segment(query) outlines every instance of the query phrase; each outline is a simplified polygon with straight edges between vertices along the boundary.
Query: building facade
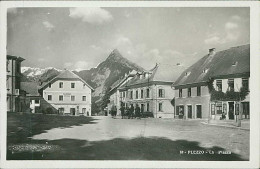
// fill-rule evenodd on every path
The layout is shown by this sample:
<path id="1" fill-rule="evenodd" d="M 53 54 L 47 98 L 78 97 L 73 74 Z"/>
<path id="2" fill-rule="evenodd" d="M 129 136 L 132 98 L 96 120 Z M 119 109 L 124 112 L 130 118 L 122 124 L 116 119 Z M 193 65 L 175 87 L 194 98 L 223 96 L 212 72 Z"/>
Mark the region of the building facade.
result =
<path id="1" fill-rule="evenodd" d="M 57 109 L 59 114 L 76 116 L 78 115 L 91 116 L 91 94 L 93 90 L 93 88 L 89 85 L 82 79 L 78 76 L 72 72 L 68 70 L 64 70 L 57 76 L 48 82 L 43 85 L 40 89 L 41 97 L 42 95 L 43 99 L 53 106 L 56 110 Z"/>
<path id="2" fill-rule="evenodd" d="M 210 118 L 213 119 L 221 119 L 224 112 L 225 116 L 225 119 L 230 120 L 236 120 L 239 118 L 245 119 L 249 119 L 250 117 L 250 97 L 249 82 L 250 80 L 249 73 L 246 73 L 246 74 L 234 76 L 229 76 L 229 78 L 216 78 L 213 82 L 214 92 L 219 93 L 221 93 L 226 94 L 222 97 L 219 98 L 221 99 L 216 98 L 216 99 L 210 101 Z M 227 97 L 227 93 L 231 93 L 229 98 L 226 98 L 225 99 L 225 95 Z M 241 93 L 241 90 L 244 90 L 246 94 Z M 234 96 L 238 94 L 238 97 Z M 241 117 L 238 116 L 241 115 Z"/>
<path id="3" fill-rule="evenodd" d="M 25 92 L 21 90 L 20 91 L 21 73 L 21 62 L 25 60 L 24 59 L 20 57 L 15 56 L 7 55 L 6 64 L 6 79 L 7 99 L 7 112 L 18 112 L 22 111 L 26 108 L 25 101 L 26 101 Z"/>
<path id="4" fill-rule="evenodd" d="M 120 107 L 121 107 L 120 93 L 118 89 L 123 85 L 133 78 L 136 74 L 137 72 L 134 70 L 129 73 L 130 74 L 125 74 L 125 77 L 122 79 L 120 79 L 111 86 L 111 90 L 109 92 L 109 104 L 107 106 L 108 112 L 110 112 L 111 112 L 112 106 L 116 106 L 117 111 L 117 115 L 121 115 Z M 108 114 L 112 115 L 110 113 Z"/>
<path id="5" fill-rule="evenodd" d="M 172 83 L 176 80 L 179 74 L 184 70 L 183 66 L 177 65 L 175 66 L 163 64 L 157 64 L 152 70 L 148 71 L 138 72 L 135 77 L 125 84 L 119 88 L 120 94 L 120 101 L 126 106 L 134 105 L 134 107 L 139 106 L 142 112 L 151 112 L 155 118 L 174 118 L 174 106 L 172 102 L 174 96 L 174 92 L 171 88 Z"/>
<path id="6" fill-rule="evenodd" d="M 223 51 L 216 52 L 214 48 L 209 50 L 209 54 L 205 56 L 183 72 L 173 85 L 175 92 L 175 101 L 176 109 L 175 118 L 196 119 L 194 118 L 213 119 L 219 120 L 224 118 L 232 120 L 238 118 L 239 113 L 242 118 L 249 118 L 249 88 L 250 66 L 250 45 L 242 45 L 244 46 L 233 47 Z"/>

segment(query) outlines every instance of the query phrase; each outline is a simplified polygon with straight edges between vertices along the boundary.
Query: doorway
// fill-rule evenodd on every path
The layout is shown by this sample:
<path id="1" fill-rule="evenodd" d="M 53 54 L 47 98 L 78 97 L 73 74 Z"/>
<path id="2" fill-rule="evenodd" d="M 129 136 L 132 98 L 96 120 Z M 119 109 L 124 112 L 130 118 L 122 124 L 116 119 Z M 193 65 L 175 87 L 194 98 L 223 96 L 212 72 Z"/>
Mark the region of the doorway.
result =
<path id="1" fill-rule="evenodd" d="M 200 105 L 196 105 L 196 108 L 197 118 L 202 118 L 202 106 Z"/>
<path id="2" fill-rule="evenodd" d="M 70 108 L 70 113 L 71 115 L 75 115 L 76 110 L 74 109 L 76 108 Z"/>
<path id="3" fill-rule="evenodd" d="M 234 102 L 228 102 L 229 106 L 229 110 L 228 115 L 230 120 L 234 120 Z"/>
<path id="4" fill-rule="evenodd" d="M 143 114 L 144 110 L 144 104 L 141 104 L 141 111 Z"/>
<path id="5" fill-rule="evenodd" d="M 192 106 L 190 105 L 187 106 L 188 110 L 188 118 L 190 118 L 191 120 L 192 116 Z"/>
<path id="6" fill-rule="evenodd" d="M 243 110 L 242 108 L 243 112 L 243 116 L 245 116 L 242 118 L 249 119 L 250 117 L 250 109 L 249 102 L 242 102 L 242 104 Z"/>

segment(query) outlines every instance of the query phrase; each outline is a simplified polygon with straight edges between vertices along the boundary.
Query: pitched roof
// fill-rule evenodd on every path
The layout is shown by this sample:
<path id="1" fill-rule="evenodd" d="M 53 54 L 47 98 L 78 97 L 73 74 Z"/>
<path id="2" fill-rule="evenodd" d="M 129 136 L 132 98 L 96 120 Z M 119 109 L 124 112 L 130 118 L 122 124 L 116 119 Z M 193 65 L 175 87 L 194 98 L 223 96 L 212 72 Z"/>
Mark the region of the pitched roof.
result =
<path id="1" fill-rule="evenodd" d="M 120 87 L 120 85 L 126 81 L 129 77 L 134 77 L 136 75 L 137 71 L 136 70 L 132 70 L 131 73 L 130 71 L 128 75 L 125 75 L 125 77 L 121 79 L 118 80 L 114 83 L 113 84 L 111 87 L 110 91 L 108 92 L 111 92 L 119 87 Z"/>
<path id="2" fill-rule="evenodd" d="M 120 88 L 122 88 L 128 86 L 130 86 L 144 83 L 159 82 L 168 82 L 172 83 L 178 78 L 180 74 L 184 71 L 185 67 L 184 67 L 180 65 L 159 64 L 155 64 L 157 65 L 153 68 L 151 70 L 142 72 L 143 73 L 141 74 L 146 73 L 150 74 L 150 76 L 146 78 L 140 78 L 138 75 L 139 73 L 136 74 L 136 76 Z"/>
<path id="3" fill-rule="evenodd" d="M 63 71 L 55 77 L 48 82 L 43 84 L 40 88 L 41 89 L 48 85 L 50 83 L 56 80 L 61 79 L 78 79 L 88 86 L 91 90 L 94 90 L 87 82 L 71 71 L 69 70 L 65 70 Z"/>
<path id="4" fill-rule="evenodd" d="M 179 78 L 178 78 L 174 84 L 174 86 L 178 86 L 197 83 L 209 81 L 209 78 L 215 78 L 223 76 L 234 75 L 239 74 L 250 73 L 250 46 L 249 44 L 247 45 L 233 47 L 229 49 L 217 52 L 213 55 L 207 55 L 202 58 L 183 72 Z"/>
<path id="5" fill-rule="evenodd" d="M 39 96 L 38 90 L 39 88 L 38 84 L 34 82 L 21 82 L 21 88 L 20 86 L 21 90 L 27 91 L 25 92 L 30 96 Z"/>

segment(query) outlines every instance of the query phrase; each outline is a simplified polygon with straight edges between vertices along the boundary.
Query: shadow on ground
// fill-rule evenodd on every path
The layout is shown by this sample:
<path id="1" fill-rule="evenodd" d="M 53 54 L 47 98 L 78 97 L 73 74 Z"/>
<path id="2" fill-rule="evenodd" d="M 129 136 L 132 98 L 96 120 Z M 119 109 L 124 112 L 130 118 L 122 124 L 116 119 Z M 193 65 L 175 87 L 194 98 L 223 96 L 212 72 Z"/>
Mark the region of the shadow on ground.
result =
<path id="1" fill-rule="evenodd" d="M 118 138 L 110 140 L 105 141 L 89 142 L 85 140 L 64 139 L 51 141 L 48 141 L 48 145 L 59 147 L 59 151 L 46 151 L 36 152 L 33 150 L 21 152 L 16 152 L 10 148 L 8 148 L 7 157 L 8 160 L 154 160 L 177 161 L 242 161 L 248 159 L 243 159 L 237 154 L 218 154 L 219 151 L 226 151 L 220 147 L 216 147 L 206 148 L 199 146 L 199 143 L 194 141 L 180 140 L 173 141 L 165 138 L 161 138 L 155 137 L 149 138 L 139 137 L 132 139 L 126 139 Z M 32 140 L 32 144 L 38 144 L 42 145 L 46 144 L 47 140 Z M 204 151 L 204 154 L 189 154 L 188 151 L 197 150 Z M 187 152 L 186 154 L 180 154 L 180 150 L 181 151 Z M 208 154 L 209 151 L 215 154 Z"/>
<path id="2" fill-rule="evenodd" d="M 28 137 L 39 134 L 44 133 L 48 130 L 55 128 L 69 128 L 73 126 L 80 126 L 84 124 L 95 124 L 97 119 L 91 118 L 93 117 L 77 116 L 64 116 L 54 115 L 32 114 L 24 114 L 12 113 L 8 113 L 7 116 L 7 143 L 9 144 L 22 143 L 26 143 L 31 140 Z"/>

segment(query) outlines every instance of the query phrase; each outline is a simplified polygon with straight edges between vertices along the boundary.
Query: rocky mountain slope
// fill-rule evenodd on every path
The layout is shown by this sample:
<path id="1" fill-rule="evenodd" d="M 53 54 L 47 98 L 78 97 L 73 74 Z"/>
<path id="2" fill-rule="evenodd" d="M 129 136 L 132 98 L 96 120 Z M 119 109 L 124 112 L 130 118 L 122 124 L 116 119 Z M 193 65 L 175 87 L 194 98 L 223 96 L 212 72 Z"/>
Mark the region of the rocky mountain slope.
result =
<path id="1" fill-rule="evenodd" d="M 110 87 L 115 82 L 126 74 L 133 70 L 140 71 L 144 69 L 128 60 L 121 55 L 117 49 L 114 49 L 109 55 L 106 60 L 101 63 L 95 68 L 91 68 L 90 70 L 74 71 L 73 72 L 78 75 L 93 87 L 95 90 L 92 95 L 92 106 L 95 111 L 100 111 L 96 109 L 98 109 L 102 107 L 104 101 L 103 99 Z M 44 82 L 49 80 L 57 75 L 61 70 L 53 68 L 48 68 L 44 69 L 23 67 L 22 69 L 22 73 L 26 78 L 26 80 L 38 82 Z"/>

